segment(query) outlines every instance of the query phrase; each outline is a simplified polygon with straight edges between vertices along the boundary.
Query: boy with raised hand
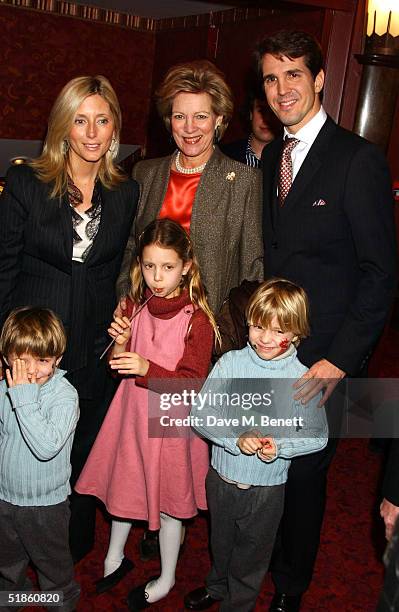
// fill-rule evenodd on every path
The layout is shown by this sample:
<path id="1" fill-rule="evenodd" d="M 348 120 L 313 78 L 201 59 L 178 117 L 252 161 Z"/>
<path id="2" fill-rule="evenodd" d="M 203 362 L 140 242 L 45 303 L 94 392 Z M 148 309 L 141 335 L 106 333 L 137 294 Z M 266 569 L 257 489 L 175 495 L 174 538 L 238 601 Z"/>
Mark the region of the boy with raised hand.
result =
<path id="1" fill-rule="evenodd" d="M 4 324 L 0 339 L 0 351 L 7 366 L 6 379 L 0 382 L 0 590 L 8 592 L 30 589 L 26 574 L 29 561 L 36 567 L 42 597 L 49 591 L 58 591 L 63 602 L 57 609 L 67 612 L 75 609 L 81 589 L 74 579 L 73 563 L 68 543 L 70 474 L 70 456 L 74 431 L 79 417 L 78 396 L 73 386 L 66 380 L 64 371 L 57 368 L 66 347 L 66 336 L 61 322 L 51 310 L 37 307 L 24 307 L 12 311 Z M 40 599 L 43 605 L 56 603 L 48 594 L 49 600 Z"/>

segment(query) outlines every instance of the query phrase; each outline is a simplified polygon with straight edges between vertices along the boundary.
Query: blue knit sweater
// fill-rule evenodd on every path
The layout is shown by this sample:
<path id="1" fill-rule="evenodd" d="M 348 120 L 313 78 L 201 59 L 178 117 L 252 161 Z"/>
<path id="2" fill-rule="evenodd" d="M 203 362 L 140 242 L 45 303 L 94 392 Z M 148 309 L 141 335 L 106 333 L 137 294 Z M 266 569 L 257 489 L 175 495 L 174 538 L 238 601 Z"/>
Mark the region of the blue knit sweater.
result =
<path id="1" fill-rule="evenodd" d="M 43 506 L 54 505 L 65 500 L 70 492 L 69 480 L 71 471 L 70 456 L 74 432 L 79 415 L 77 390 L 64 378 L 65 372 L 57 369 L 52 377 L 44 385 L 32 384 L 24 384 L 8 388 L 4 380 L 0 382 L 0 499 L 15 505 L 24 506 Z"/>
<path id="2" fill-rule="evenodd" d="M 231 480 L 244 484 L 266 486 L 277 485 L 286 482 L 291 458 L 321 450 L 327 445 L 328 429 L 324 408 L 317 408 L 320 394 L 305 406 L 293 399 L 294 391 L 292 384 L 308 370 L 298 359 L 295 350 L 277 360 L 262 360 L 249 345 L 241 350 L 228 352 L 218 361 L 206 381 L 191 411 L 193 426 L 200 434 L 213 442 L 212 455 L 212 465 L 219 474 Z M 242 454 L 237 445 L 237 438 L 247 430 L 258 430 L 265 436 L 273 436 L 277 446 L 277 458 L 267 463 L 255 455 Z"/>

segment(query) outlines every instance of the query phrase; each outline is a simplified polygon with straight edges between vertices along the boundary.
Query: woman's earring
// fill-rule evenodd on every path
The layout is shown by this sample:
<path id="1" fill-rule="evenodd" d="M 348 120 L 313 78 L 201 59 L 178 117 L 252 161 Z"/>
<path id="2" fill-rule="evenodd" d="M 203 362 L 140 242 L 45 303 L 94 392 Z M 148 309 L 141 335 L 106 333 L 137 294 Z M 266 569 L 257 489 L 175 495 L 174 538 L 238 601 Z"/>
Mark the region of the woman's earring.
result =
<path id="1" fill-rule="evenodd" d="M 214 144 L 217 144 L 219 142 L 220 138 L 220 126 L 218 125 L 216 125 L 214 133 Z"/>
<path id="2" fill-rule="evenodd" d="M 70 145 L 69 146 L 69 141 L 66 139 L 63 140 L 62 151 L 63 155 L 66 155 L 69 149 Z"/>
<path id="3" fill-rule="evenodd" d="M 111 154 L 112 155 L 116 154 L 117 150 L 117 143 L 115 138 L 112 138 L 112 140 L 110 146 L 108 150 Z"/>

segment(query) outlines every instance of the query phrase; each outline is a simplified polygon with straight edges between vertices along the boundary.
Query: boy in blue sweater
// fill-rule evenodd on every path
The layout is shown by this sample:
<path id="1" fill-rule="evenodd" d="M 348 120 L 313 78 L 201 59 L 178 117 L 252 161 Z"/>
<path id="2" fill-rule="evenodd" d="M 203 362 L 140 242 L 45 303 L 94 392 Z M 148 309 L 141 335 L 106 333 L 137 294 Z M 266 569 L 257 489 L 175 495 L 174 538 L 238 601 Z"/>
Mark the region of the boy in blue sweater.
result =
<path id="1" fill-rule="evenodd" d="M 0 591 L 29 590 L 30 585 L 25 574 L 30 560 L 37 570 L 41 591 L 58 591 L 62 593 L 63 604 L 56 609 L 68 612 L 75 609 L 81 589 L 74 579 L 73 564 L 68 542 L 69 504 L 67 497 L 70 492 L 70 456 L 73 437 L 79 415 L 77 391 L 64 377 L 65 372 L 56 368 L 66 347 L 66 336 L 61 322 L 50 310 L 36 307 L 25 307 L 13 311 L 4 324 L 0 339 L 0 351 L 8 367 L 5 380 L 0 381 Z M 23 600 L 13 600 L 23 604 Z"/>
<path id="2" fill-rule="evenodd" d="M 294 399 L 293 383 L 308 370 L 297 358 L 296 347 L 301 339 L 309 334 L 307 297 L 303 289 L 286 280 L 274 279 L 260 285 L 249 301 L 246 312 L 249 329 L 249 343 L 244 349 L 224 354 L 210 374 L 191 411 L 195 429 L 213 443 L 211 467 L 206 482 L 208 504 L 211 518 L 211 547 L 213 562 L 204 587 L 197 588 L 185 597 L 185 607 L 192 610 L 205 610 L 218 600 L 222 612 L 248 612 L 254 609 L 264 576 L 268 568 L 278 526 L 282 515 L 284 500 L 284 489 L 291 458 L 321 450 L 327 445 L 328 431 L 324 409 L 317 406 L 319 396 L 305 406 Z"/>

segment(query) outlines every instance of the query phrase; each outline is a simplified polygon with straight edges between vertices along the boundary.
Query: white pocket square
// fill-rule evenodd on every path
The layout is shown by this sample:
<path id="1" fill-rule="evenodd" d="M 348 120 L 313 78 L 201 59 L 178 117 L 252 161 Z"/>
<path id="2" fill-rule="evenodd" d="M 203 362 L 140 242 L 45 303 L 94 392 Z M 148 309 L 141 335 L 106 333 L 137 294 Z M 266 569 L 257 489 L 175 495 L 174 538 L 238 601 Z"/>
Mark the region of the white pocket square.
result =
<path id="1" fill-rule="evenodd" d="M 325 206 L 326 204 L 326 203 L 323 199 L 319 199 L 315 201 L 312 205 L 312 207 L 321 206 Z"/>

